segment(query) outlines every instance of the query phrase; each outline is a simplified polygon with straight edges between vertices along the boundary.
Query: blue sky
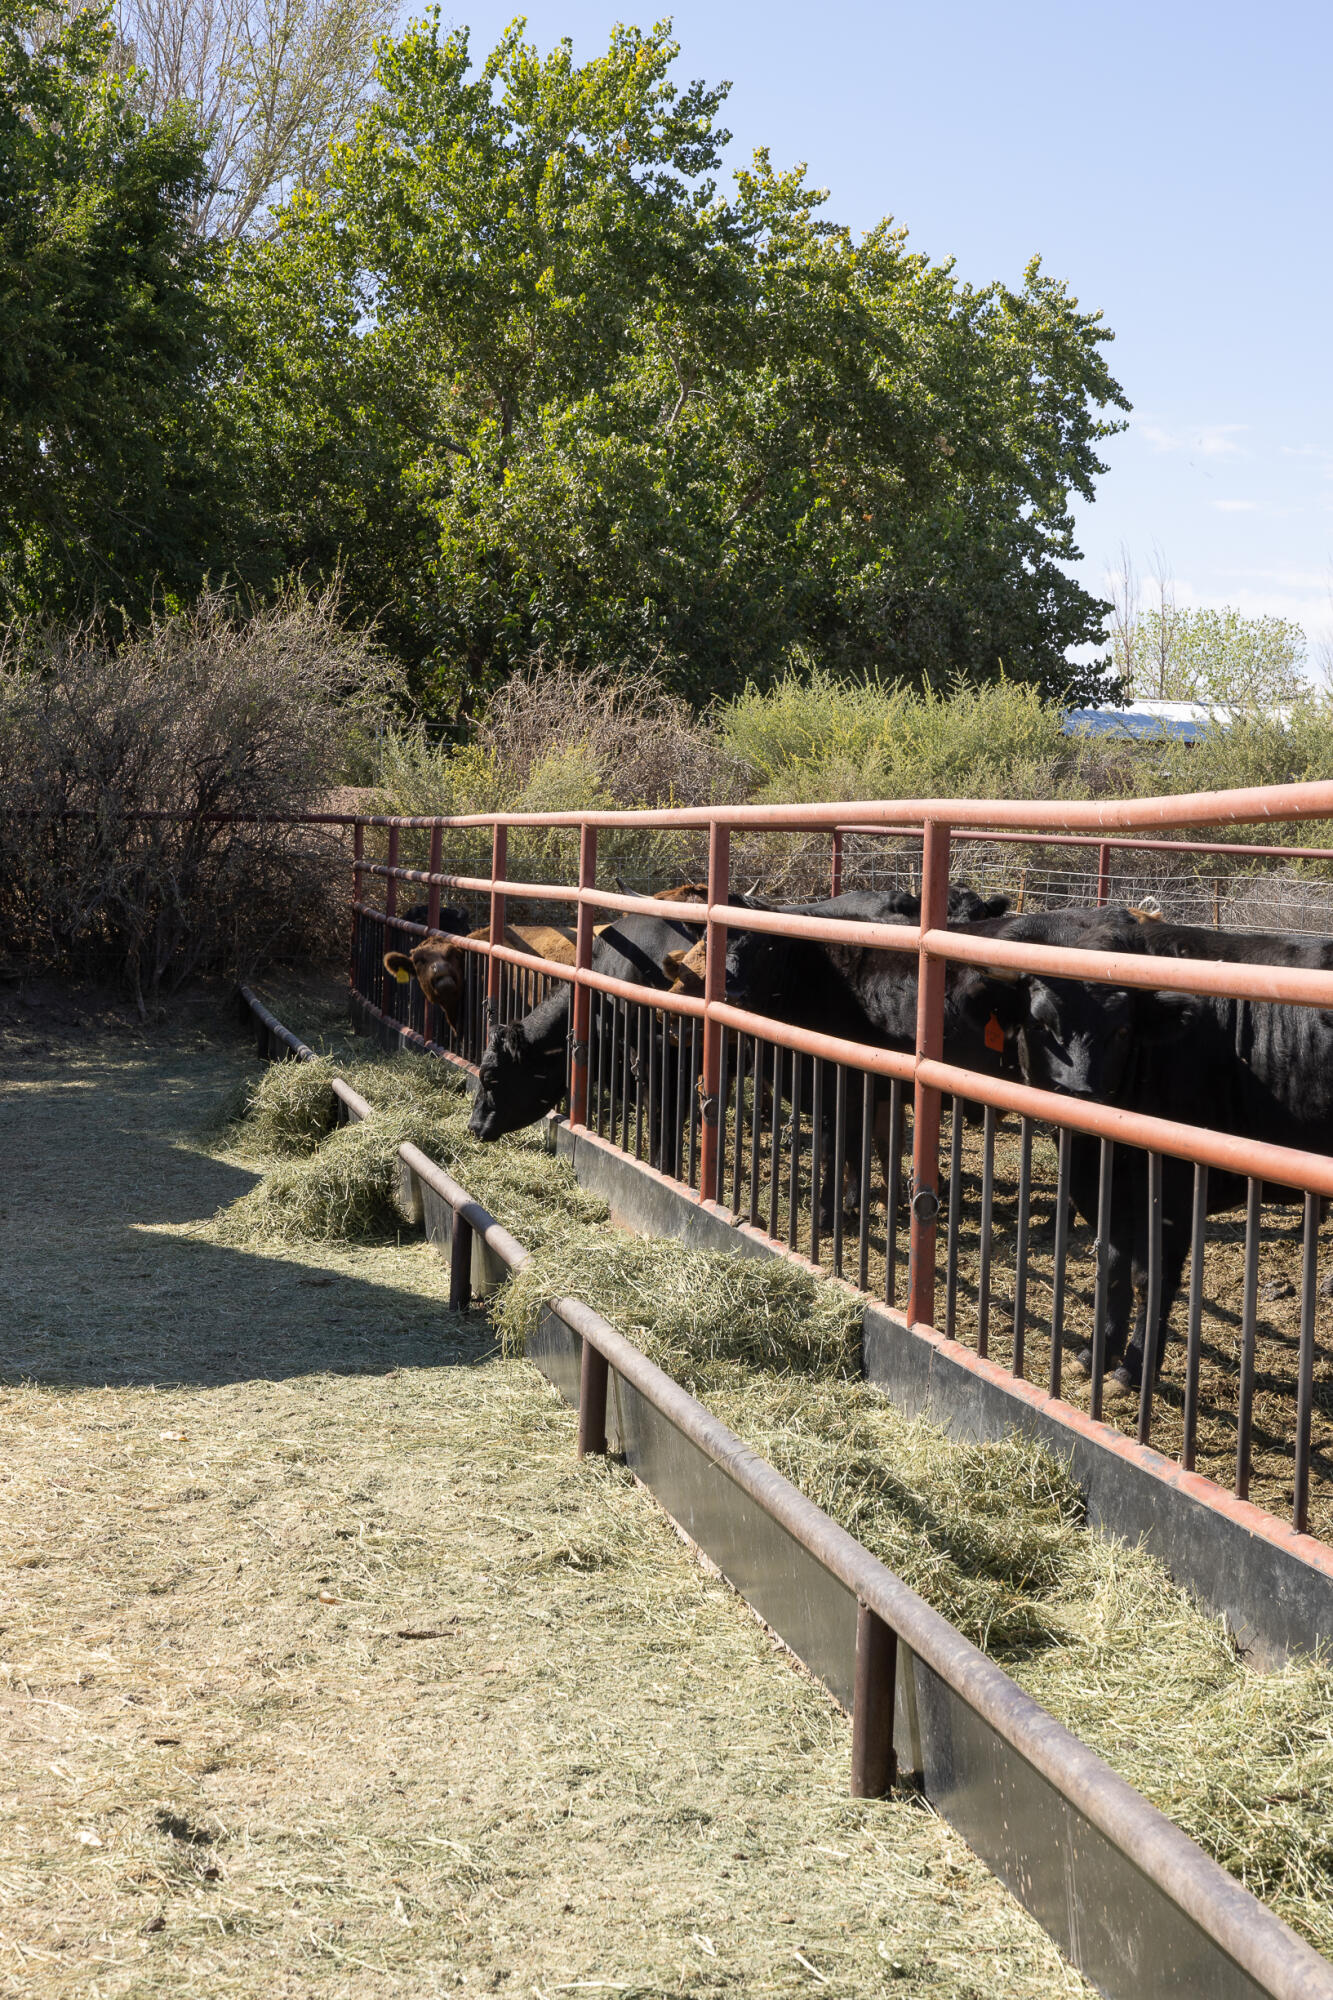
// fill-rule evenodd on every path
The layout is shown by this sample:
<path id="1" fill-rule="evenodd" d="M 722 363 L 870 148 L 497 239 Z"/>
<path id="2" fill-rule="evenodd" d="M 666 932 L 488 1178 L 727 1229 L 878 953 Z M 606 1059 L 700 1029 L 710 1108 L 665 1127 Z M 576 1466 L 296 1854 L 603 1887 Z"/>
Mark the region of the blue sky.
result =
<path id="1" fill-rule="evenodd" d="M 827 215 L 860 231 L 890 213 L 931 257 L 953 256 L 968 280 L 1017 279 L 1034 252 L 1116 331 L 1110 362 L 1134 406 L 1128 431 L 1110 444 L 1096 502 L 1079 513 L 1084 580 L 1099 593 L 1123 542 L 1145 571 L 1160 549 L 1184 601 L 1298 618 L 1315 639 L 1333 633 L 1333 7 L 1296 0 L 1130 3 L 946 0 L 911 7 L 840 0 L 799 7 L 786 0 L 689 0 L 673 9 L 682 78 L 729 79 L 733 163 L 767 143 L 778 166 L 806 160 L 812 181 L 830 189 Z M 567 34 L 581 58 L 600 51 L 618 18 L 649 25 L 657 13 L 587 0 L 540 0 L 527 9 L 530 38 L 543 48 Z M 474 55 L 491 46 L 514 12 L 509 5 L 448 6 L 441 11 L 472 29 Z"/>

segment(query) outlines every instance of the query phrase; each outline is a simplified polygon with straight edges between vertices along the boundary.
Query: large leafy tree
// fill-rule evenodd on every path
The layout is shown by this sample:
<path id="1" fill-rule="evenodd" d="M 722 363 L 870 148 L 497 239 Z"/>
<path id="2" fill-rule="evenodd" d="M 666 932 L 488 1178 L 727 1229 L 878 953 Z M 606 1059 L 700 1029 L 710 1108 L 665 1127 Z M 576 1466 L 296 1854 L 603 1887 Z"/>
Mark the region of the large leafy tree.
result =
<path id="1" fill-rule="evenodd" d="M 209 296 L 214 254 L 194 234 L 189 221 L 204 178 L 202 142 L 183 109 L 150 120 L 136 105 L 133 79 L 115 72 L 108 11 L 95 8 L 67 19 L 49 38 L 33 32 L 37 10 L 20 0 L 0 0 L 0 610 L 76 613 L 100 601 L 137 614 L 159 589 L 189 588 L 201 575 L 215 521 L 220 473 L 206 407 L 214 379 L 219 307 Z"/>
<path id="2" fill-rule="evenodd" d="M 819 219 L 822 195 L 760 154 L 727 196 L 718 191 L 723 91 L 673 85 L 670 29 L 617 29 L 605 55 L 580 67 L 565 43 L 541 57 L 515 25 L 476 71 L 464 31 L 444 36 L 433 19 L 380 48 L 379 94 L 317 190 L 290 203 L 273 238 L 237 260 L 237 293 L 250 344 L 229 408 L 255 446 L 268 532 L 290 561 L 344 550 L 368 603 L 378 587 L 416 641 L 422 677 L 442 703 L 466 703 L 537 645 L 577 657 L 655 660 L 696 699 L 770 674 L 796 639 L 843 666 L 931 679 L 1007 674 L 1063 687 L 1066 649 L 1101 637 L 1103 609 L 1070 579 L 1072 494 L 1090 495 L 1120 393 L 1104 361 L 1105 329 L 1033 264 L 1019 289 L 970 287 L 915 252 L 887 222 L 859 240 Z"/>

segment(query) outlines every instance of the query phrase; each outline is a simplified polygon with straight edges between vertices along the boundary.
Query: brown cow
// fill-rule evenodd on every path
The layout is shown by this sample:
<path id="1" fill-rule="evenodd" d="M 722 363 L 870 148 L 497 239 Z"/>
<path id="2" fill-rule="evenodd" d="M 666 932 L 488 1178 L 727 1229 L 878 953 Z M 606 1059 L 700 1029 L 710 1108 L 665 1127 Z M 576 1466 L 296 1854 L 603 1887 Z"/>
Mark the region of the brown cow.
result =
<path id="1" fill-rule="evenodd" d="M 466 975 L 466 951 L 455 939 L 435 937 L 424 940 L 409 954 L 390 952 L 383 955 L 384 967 L 402 984 L 415 977 L 424 995 L 443 1012 L 452 1030 L 457 1031 Z M 562 964 L 575 964 L 575 935 L 572 929 L 546 925 L 505 926 L 503 943 L 512 949 Z M 488 925 L 468 933 L 474 939 L 489 938 Z"/>

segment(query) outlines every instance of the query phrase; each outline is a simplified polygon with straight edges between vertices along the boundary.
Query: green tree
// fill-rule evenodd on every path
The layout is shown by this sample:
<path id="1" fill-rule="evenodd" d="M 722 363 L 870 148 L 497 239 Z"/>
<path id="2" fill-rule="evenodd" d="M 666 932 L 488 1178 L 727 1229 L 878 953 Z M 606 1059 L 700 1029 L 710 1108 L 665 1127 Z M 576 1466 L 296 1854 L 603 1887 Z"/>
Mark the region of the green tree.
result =
<path id="1" fill-rule="evenodd" d="M 1232 606 L 1217 610 L 1179 608 L 1171 599 L 1140 614 L 1134 625 L 1134 644 L 1122 664 L 1120 647 L 1115 654 L 1129 693 L 1137 698 L 1194 701 L 1247 712 L 1261 712 L 1300 701 L 1311 693 L 1303 670 L 1307 651 L 1306 635 L 1300 624 L 1271 615 L 1248 618 Z"/>
<path id="2" fill-rule="evenodd" d="M 205 179 L 202 144 L 183 108 L 150 120 L 136 105 L 134 81 L 111 68 L 112 32 L 106 8 L 76 14 L 46 40 L 33 34 L 37 10 L 22 0 L 4 0 L 0 8 L 0 608 L 10 615 L 38 609 L 68 615 L 109 600 L 135 616 L 159 588 L 187 588 L 198 582 L 215 515 L 220 474 L 205 410 L 217 352 L 218 310 L 207 294 L 215 257 L 195 236 L 189 220 Z"/>
<path id="3" fill-rule="evenodd" d="M 817 218 L 823 195 L 759 154 L 728 197 L 718 192 L 723 89 L 673 85 L 670 27 L 616 29 L 606 55 L 579 67 L 566 42 L 541 57 L 515 24 L 475 72 L 464 31 L 443 36 L 435 18 L 380 46 L 379 95 L 317 189 L 290 202 L 273 237 L 236 263 L 237 309 L 251 341 L 229 407 L 247 435 L 263 442 L 264 515 L 290 562 L 337 543 L 415 633 L 424 675 L 440 704 L 468 703 L 538 646 L 575 658 L 652 661 L 696 700 L 772 676 L 798 640 L 842 668 L 940 682 L 956 673 L 1067 683 L 1066 649 L 1099 637 L 1104 609 L 1070 578 L 1072 494 L 1091 495 L 1111 406 L 1126 407 L 1102 355 L 1107 332 L 1034 263 L 1019 289 L 965 286 L 886 223 L 859 239 Z"/>

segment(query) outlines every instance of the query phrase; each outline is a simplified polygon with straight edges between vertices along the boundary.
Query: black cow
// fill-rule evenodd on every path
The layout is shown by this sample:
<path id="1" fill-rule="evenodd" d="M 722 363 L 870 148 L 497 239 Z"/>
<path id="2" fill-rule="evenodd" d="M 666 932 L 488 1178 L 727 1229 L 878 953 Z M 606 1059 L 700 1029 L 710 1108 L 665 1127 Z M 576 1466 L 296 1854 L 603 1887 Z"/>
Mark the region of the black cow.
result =
<path id="1" fill-rule="evenodd" d="M 915 1046 L 917 956 L 913 951 L 781 937 L 766 933 L 729 931 L 726 978 L 727 998 L 737 1005 L 793 1026 L 906 1053 Z M 778 905 L 785 913 L 847 920 L 910 925 L 920 917 L 920 900 L 911 891 L 857 892 L 817 903 Z M 998 1069 L 998 1054 L 987 1046 L 984 1031 L 973 1031 L 970 1015 L 946 1016 L 946 1057 L 974 1068 Z M 950 884 L 947 920 L 951 928 L 968 928 L 974 912 L 984 912 L 980 927 L 990 929 L 1009 905 L 1004 896 L 984 900 L 964 884 Z M 862 1147 L 862 1097 L 853 1089 L 845 1106 L 843 1175 L 852 1207 L 860 1201 L 859 1164 Z M 836 1176 L 822 1178 L 822 1226 L 831 1228 Z M 813 1086 L 807 1064 L 801 1109 L 808 1109 Z M 889 1095 L 886 1084 L 876 1086 L 876 1103 Z M 881 1133 L 881 1150 L 896 1141 L 893 1134 Z"/>
<path id="2" fill-rule="evenodd" d="M 479 1068 L 479 1083 L 468 1128 L 475 1136 L 488 1142 L 533 1123 L 557 1105 L 564 1093 L 571 1017 L 571 988 L 563 987 L 524 1018 L 493 1030 Z M 671 974 L 664 969 L 667 954 L 689 949 L 702 936 L 702 928 L 671 919 L 635 914 L 620 917 L 596 937 L 591 960 L 592 970 L 645 988 L 663 990 L 671 985 Z"/>
<path id="3" fill-rule="evenodd" d="M 1037 1087 L 1303 1150 L 1333 1153 L 1333 1010 L 1101 985 L 1029 975 L 1011 981 L 988 974 L 969 975 L 965 998 L 974 1018 L 999 1019 L 1023 1080 Z M 1146 1177 L 1132 1154 L 1118 1148 L 1113 1170 L 1108 1272 L 1107 1360 L 1123 1356 L 1112 1380 L 1123 1391 L 1138 1389 L 1149 1337 L 1146 1321 L 1148 1226 Z M 1201 958 L 1333 970 L 1333 940 L 1212 930 L 1114 919 L 1040 940 L 1148 956 Z M 1188 1162 L 1162 1158 L 1162 1303 L 1151 1346 L 1154 1372 L 1161 1366 L 1169 1318 L 1189 1247 L 1194 1169 Z M 1095 1220 L 1100 1150 L 1096 1141 L 1076 1135 L 1071 1150 L 1071 1196 L 1086 1221 Z M 1245 1177 L 1212 1169 L 1208 1181 L 1208 1212 L 1223 1212 L 1245 1201 Z M 1126 1343 L 1135 1292 L 1140 1296 L 1133 1337 Z"/>
<path id="4" fill-rule="evenodd" d="M 442 905 L 438 914 L 436 932 L 445 935 L 466 935 L 471 926 L 471 921 L 466 911 L 458 905 Z M 398 914 L 397 921 L 427 926 L 429 917 L 429 905 L 423 901 Z"/>

